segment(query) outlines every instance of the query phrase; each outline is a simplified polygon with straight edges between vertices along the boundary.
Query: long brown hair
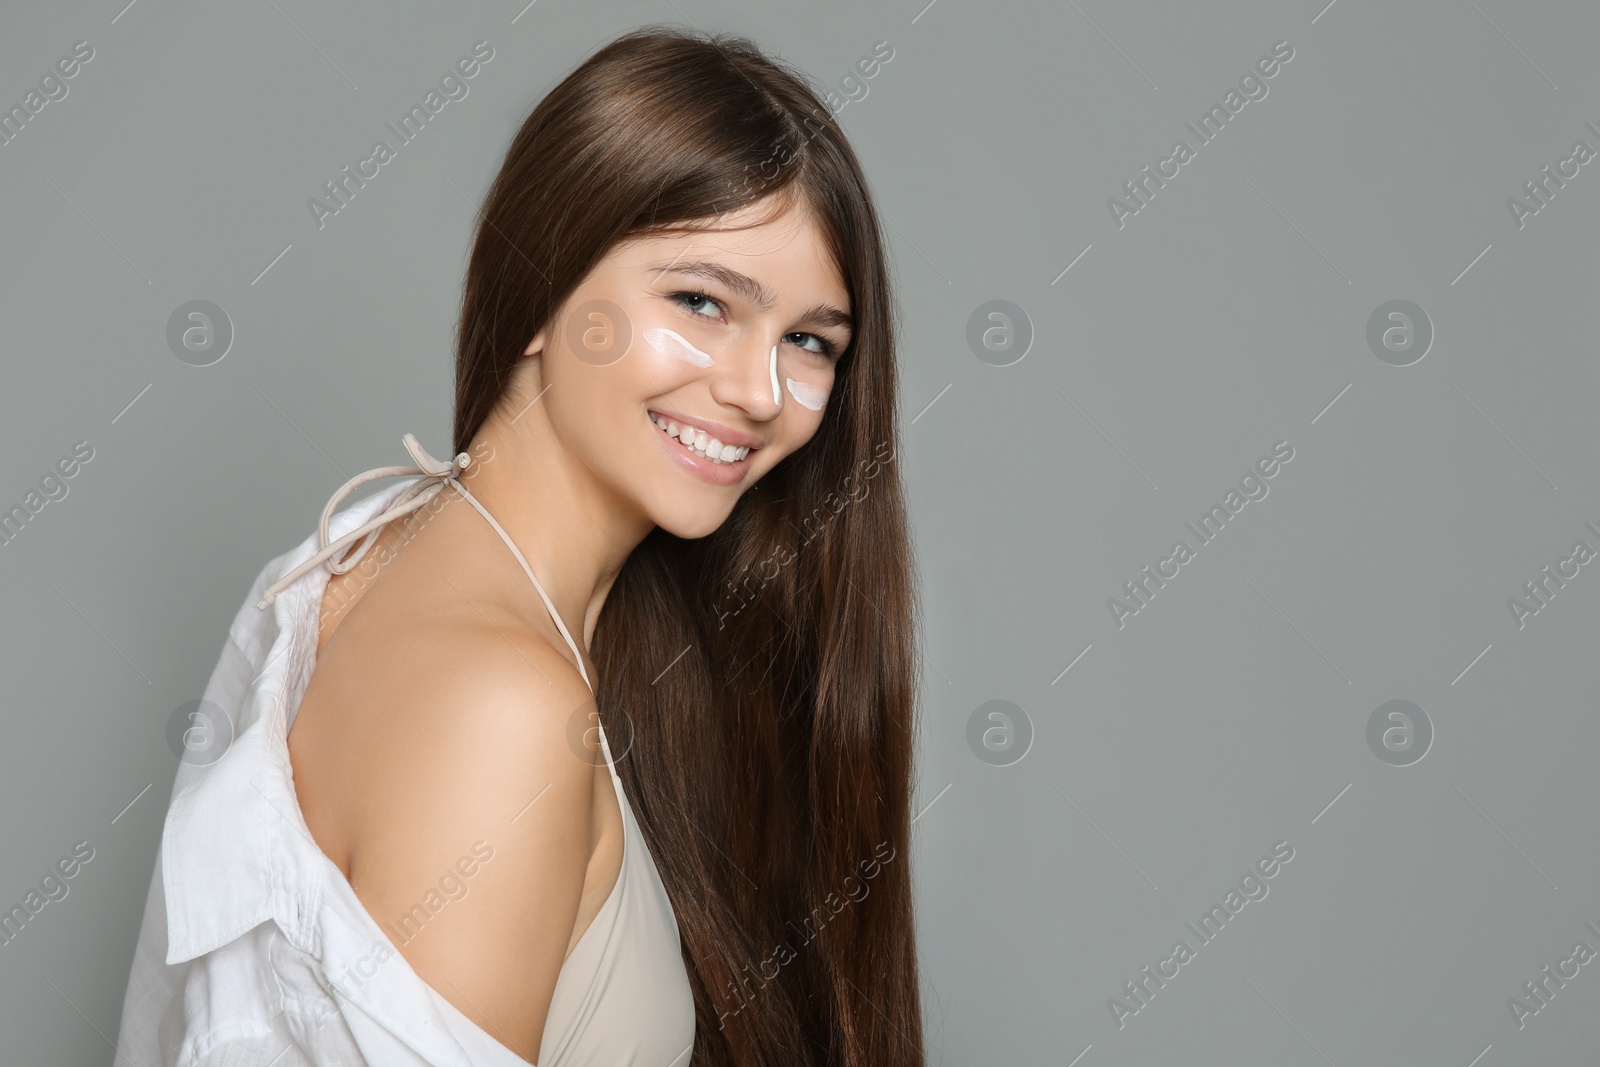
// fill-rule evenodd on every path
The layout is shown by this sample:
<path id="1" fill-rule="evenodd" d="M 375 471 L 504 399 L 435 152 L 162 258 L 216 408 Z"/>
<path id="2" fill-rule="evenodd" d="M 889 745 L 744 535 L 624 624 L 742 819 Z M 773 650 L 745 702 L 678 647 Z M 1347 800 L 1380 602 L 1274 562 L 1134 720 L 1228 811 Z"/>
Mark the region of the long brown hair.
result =
<path id="1" fill-rule="evenodd" d="M 599 712 L 614 749 L 628 748 L 617 768 L 677 915 L 698 1018 L 693 1060 L 698 1065 L 838 1065 L 842 1067 L 921 1067 L 924 1060 L 907 843 L 915 711 L 917 598 L 898 467 L 894 319 L 883 239 L 864 175 L 832 113 L 802 74 L 739 37 L 646 26 L 606 44 L 552 90 L 521 125 L 485 201 L 468 266 L 458 338 L 454 449 L 464 451 L 495 408 L 527 343 L 613 245 L 628 237 L 682 231 L 772 194 L 774 204 L 802 203 L 823 228 L 848 292 L 855 324 L 816 436 L 743 494 L 721 529 L 690 541 L 656 528 L 631 554 L 610 592 L 593 638 Z"/>

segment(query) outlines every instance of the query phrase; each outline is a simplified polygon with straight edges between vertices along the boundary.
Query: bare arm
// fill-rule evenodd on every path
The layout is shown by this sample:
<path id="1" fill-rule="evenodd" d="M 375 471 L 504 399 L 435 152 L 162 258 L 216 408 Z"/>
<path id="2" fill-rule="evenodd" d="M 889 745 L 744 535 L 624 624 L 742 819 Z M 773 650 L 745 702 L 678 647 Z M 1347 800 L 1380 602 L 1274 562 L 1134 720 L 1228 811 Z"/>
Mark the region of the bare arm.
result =
<path id="1" fill-rule="evenodd" d="M 528 1061 L 535 1062 L 554 989 L 573 932 L 593 843 L 593 765 L 572 749 L 568 729 L 573 714 L 590 700 L 589 691 L 568 661 L 536 637 L 513 646 L 492 632 L 487 640 L 466 642 L 387 710 L 381 760 L 372 790 L 365 796 L 351 850 L 351 882 L 359 898 L 420 977 L 470 1019 Z"/>

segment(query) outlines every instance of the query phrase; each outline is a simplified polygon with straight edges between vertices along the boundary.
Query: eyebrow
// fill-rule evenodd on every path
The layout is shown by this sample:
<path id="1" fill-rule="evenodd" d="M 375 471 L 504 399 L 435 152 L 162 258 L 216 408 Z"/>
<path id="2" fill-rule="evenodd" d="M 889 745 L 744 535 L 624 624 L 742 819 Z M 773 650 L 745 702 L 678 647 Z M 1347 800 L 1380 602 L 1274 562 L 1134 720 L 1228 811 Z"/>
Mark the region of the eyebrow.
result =
<path id="1" fill-rule="evenodd" d="M 653 265 L 649 268 L 658 274 L 669 272 L 701 277 L 717 282 L 762 311 L 770 310 L 775 302 L 773 295 L 756 279 L 719 263 L 708 261 L 675 262 Z M 806 310 L 797 321 L 803 324 L 853 329 L 853 321 L 850 315 L 835 306 L 824 304 L 817 304 Z"/>

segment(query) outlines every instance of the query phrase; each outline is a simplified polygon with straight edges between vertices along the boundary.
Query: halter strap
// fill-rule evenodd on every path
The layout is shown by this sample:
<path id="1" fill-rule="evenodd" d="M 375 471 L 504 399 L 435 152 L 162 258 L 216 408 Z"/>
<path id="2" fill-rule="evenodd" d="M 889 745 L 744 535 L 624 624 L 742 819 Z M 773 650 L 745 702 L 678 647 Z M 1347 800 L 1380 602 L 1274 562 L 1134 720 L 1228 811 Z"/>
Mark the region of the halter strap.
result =
<path id="1" fill-rule="evenodd" d="M 416 465 L 385 466 L 364 472 L 346 481 L 330 498 L 321 515 L 318 527 L 318 551 L 268 587 L 262 599 L 254 606 L 264 610 L 280 593 L 320 564 L 336 575 L 352 570 L 376 540 L 383 526 L 424 506 L 449 485 L 465 498 L 490 524 L 513 553 L 534 586 L 573 655 L 585 684 L 594 691 L 576 643 L 520 549 L 497 521 L 465 487 L 458 477 L 472 462 L 470 454 L 460 451 L 449 464 L 431 456 L 410 432 L 401 439 Z M 342 500 L 358 486 L 376 479 L 411 475 L 423 476 L 399 493 L 389 507 L 356 529 L 334 540 L 329 539 L 329 520 Z M 346 560 L 335 559 L 359 539 L 360 544 Z"/>

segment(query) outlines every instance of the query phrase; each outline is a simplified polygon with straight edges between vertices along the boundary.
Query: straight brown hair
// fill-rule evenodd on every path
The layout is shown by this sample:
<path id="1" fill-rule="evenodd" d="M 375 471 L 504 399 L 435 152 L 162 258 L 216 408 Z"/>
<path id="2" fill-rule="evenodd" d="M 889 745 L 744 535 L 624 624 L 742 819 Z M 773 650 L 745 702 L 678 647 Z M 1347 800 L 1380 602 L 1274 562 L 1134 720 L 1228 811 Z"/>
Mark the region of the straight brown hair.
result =
<path id="1" fill-rule="evenodd" d="M 486 197 L 467 268 L 458 335 L 454 449 L 465 452 L 504 394 L 523 349 L 609 249 L 626 238 L 702 228 L 747 203 L 802 204 L 822 227 L 850 298 L 854 327 L 818 434 L 743 494 L 722 528 L 690 541 L 655 528 L 631 554 L 610 592 L 593 639 L 598 708 L 626 790 L 676 913 L 696 1007 L 695 1065 L 922 1066 L 924 1059 L 908 850 L 916 682 L 917 596 L 899 470 L 894 318 L 883 238 L 867 182 L 843 132 L 806 76 L 740 37 L 647 26 L 609 42 L 558 84 L 524 120 Z"/>

